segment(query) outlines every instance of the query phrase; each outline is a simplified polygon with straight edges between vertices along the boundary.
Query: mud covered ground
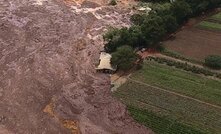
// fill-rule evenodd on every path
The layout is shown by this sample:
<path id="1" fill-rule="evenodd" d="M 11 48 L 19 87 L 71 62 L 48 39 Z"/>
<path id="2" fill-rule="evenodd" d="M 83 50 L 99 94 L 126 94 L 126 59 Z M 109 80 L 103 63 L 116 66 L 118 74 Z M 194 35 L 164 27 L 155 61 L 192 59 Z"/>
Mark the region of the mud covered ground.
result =
<path id="1" fill-rule="evenodd" d="M 131 14 L 130 10 L 119 7 L 102 6 L 96 3 L 79 1 L 78 5 L 74 1 L 66 0 L 1 0 L 0 3 L 0 134 L 14 133 L 19 134 L 62 134 L 71 133 L 94 134 L 118 133 L 121 134 L 136 134 L 134 133 L 145 134 L 150 133 L 150 131 L 134 122 L 128 115 L 125 106 L 111 96 L 110 89 L 110 79 L 108 75 L 100 74 L 96 73 L 94 69 L 103 43 L 101 35 L 109 25 L 118 27 L 130 25 L 128 18 Z"/>

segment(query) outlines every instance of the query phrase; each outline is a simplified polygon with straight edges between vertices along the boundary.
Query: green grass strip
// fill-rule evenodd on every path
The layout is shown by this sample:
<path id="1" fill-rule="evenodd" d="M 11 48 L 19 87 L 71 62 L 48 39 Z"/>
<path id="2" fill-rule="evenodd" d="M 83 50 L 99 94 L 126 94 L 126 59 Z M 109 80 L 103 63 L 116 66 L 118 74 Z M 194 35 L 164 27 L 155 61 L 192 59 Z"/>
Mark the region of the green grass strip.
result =
<path id="1" fill-rule="evenodd" d="M 216 20 L 221 21 L 221 12 L 217 14 L 212 16 L 211 18 Z"/>
<path id="2" fill-rule="evenodd" d="M 212 22 L 204 21 L 203 21 L 196 26 L 199 28 L 200 28 L 212 30 L 221 31 L 221 24 Z"/>
<path id="3" fill-rule="evenodd" d="M 205 78 L 190 72 L 186 72 L 179 69 L 174 68 L 159 64 L 155 62 L 145 62 L 142 69 L 136 72 L 132 75 L 131 74 L 131 79 L 137 80 L 140 81 L 169 90 L 170 90 L 196 98 L 203 101 L 212 103 L 221 106 L 221 82 L 220 80 L 216 80 Z"/>

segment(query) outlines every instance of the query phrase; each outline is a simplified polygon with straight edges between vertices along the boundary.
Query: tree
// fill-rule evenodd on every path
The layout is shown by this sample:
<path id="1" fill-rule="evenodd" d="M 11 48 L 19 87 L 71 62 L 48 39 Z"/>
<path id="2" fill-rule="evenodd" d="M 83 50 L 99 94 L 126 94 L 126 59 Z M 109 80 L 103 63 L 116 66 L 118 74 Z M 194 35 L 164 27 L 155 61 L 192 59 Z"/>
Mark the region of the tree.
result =
<path id="1" fill-rule="evenodd" d="M 134 25 L 136 26 L 131 26 L 129 29 L 130 37 L 128 43 L 128 44 L 134 48 L 138 47 L 139 48 L 143 46 L 145 46 L 146 42 L 145 43 L 145 38 L 141 30 L 141 26 L 137 25 L 138 26 Z"/>
<path id="2" fill-rule="evenodd" d="M 125 45 L 131 45 L 129 40 L 130 40 L 130 34 L 127 28 L 120 28 L 122 29 L 112 28 L 114 29 L 110 29 L 103 37 L 104 41 L 108 43 L 105 44 L 105 51 L 109 52 L 113 52 L 116 51 L 117 47 L 119 47 Z"/>
<path id="3" fill-rule="evenodd" d="M 164 27 L 163 19 L 159 16 L 155 14 L 150 14 L 144 21 L 142 25 L 141 26 L 142 31 L 144 38 L 145 36 L 146 46 L 149 47 L 154 47 L 156 46 L 152 46 L 155 45 L 161 40 L 164 35 L 165 35 L 166 31 Z"/>
<path id="4" fill-rule="evenodd" d="M 123 70 L 127 70 L 131 68 L 132 68 L 133 64 L 136 62 L 137 58 L 137 56 L 135 52 L 134 52 L 132 47 L 128 46 L 124 45 L 126 46 L 122 46 L 117 49 L 117 51 L 112 54 L 111 63 L 113 66 L 117 66 L 119 69 Z"/>
<path id="5" fill-rule="evenodd" d="M 215 55 L 211 55 L 205 58 L 205 65 L 211 68 L 216 69 L 221 69 L 221 56 Z"/>
<path id="6" fill-rule="evenodd" d="M 176 31 L 178 27 L 177 21 L 175 17 L 171 15 L 166 15 L 161 17 L 163 17 L 163 19 L 165 27 L 165 29 L 167 32 L 168 33 L 172 33 Z"/>
<path id="7" fill-rule="evenodd" d="M 133 14 L 130 19 L 135 25 L 141 25 L 146 17 L 148 15 L 146 14 Z"/>
<path id="8" fill-rule="evenodd" d="M 190 5 L 184 0 L 176 0 L 176 1 L 172 3 L 172 7 L 171 8 L 174 15 L 175 17 L 176 15 L 176 18 L 179 24 L 183 23 L 188 17 L 191 13 L 192 11 Z"/>

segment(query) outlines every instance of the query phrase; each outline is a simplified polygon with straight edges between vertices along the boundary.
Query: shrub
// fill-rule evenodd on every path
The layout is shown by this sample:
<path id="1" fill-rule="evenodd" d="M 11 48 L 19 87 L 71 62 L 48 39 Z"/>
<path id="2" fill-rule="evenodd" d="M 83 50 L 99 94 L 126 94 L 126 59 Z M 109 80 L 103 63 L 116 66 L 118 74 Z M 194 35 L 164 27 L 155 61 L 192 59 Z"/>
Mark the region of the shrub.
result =
<path id="1" fill-rule="evenodd" d="M 179 62 L 170 60 L 164 58 L 154 57 L 150 57 L 147 59 L 152 60 L 156 61 L 156 62 L 161 64 L 165 64 L 169 66 L 172 66 L 176 68 L 182 69 L 186 71 L 190 71 L 197 74 L 202 74 L 206 76 L 213 76 L 217 78 L 221 79 L 221 74 L 219 73 L 213 72 L 207 69 L 198 67 L 196 66 L 190 65 L 186 63 Z"/>
<path id="2" fill-rule="evenodd" d="M 171 6 L 173 14 L 176 18 L 179 24 L 182 24 L 186 19 L 187 21 L 188 17 L 192 12 L 190 5 L 184 0 L 176 0 L 176 1 L 172 3 L 172 8 Z"/>
<path id="3" fill-rule="evenodd" d="M 211 55 L 205 58 L 205 65 L 211 68 L 216 69 L 221 69 L 221 56 L 215 55 Z"/>
<path id="4" fill-rule="evenodd" d="M 111 0 L 109 4 L 110 5 L 115 6 L 113 5 L 117 5 L 117 4 L 116 0 Z"/>
<path id="5" fill-rule="evenodd" d="M 128 46 L 122 46 L 116 49 L 118 50 L 112 54 L 111 63 L 113 66 L 117 66 L 119 69 L 124 70 L 128 70 L 133 67 L 133 65 L 136 61 L 137 60 L 137 56 L 135 52 L 134 52 L 132 47 Z"/>

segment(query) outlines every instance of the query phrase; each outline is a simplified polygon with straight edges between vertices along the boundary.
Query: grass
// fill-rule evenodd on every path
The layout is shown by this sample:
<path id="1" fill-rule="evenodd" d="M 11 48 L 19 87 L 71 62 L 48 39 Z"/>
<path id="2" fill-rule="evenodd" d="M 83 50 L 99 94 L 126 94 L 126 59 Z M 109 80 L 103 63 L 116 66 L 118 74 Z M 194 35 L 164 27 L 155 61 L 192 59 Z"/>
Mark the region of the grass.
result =
<path id="1" fill-rule="evenodd" d="M 132 82 L 129 81 L 123 85 L 114 93 L 116 97 L 120 98 L 126 105 L 134 107 L 138 109 L 144 109 L 155 114 L 155 116 L 158 116 L 166 118 L 171 121 L 177 121 L 178 124 L 184 124 L 181 126 L 189 126 L 193 130 L 200 130 L 205 133 L 212 134 L 219 134 L 221 131 L 221 109 L 215 108 L 193 100 L 185 98 L 160 90 Z M 145 125 L 150 127 L 151 129 L 155 128 L 154 132 L 155 131 L 162 131 L 157 129 L 158 127 L 167 128 L 166 124 L 150 124 L 147 121 Z M 184 127 L 183 130 L 185 132 L 189 130 L 189 128 Z M 136 119 L 134 111 L 131 111 L 131 113 Z M 145 122 L 139 120 L 139 122 L 144 124 Z M 152 125 L 160 125 L 158 126 L 150 126 Z M 172 127 L 176 128 L 176 125 Z M 138 119 L 142 117 L 137 117 Z M 175 128 L 170 128 L 171 130 Z M 182 132 L 177 132 L 180 133 Z"/>
<path id="2" fill-rule="evenodd" d="M 218 20 L 216 21 L 221 21 L 221 12 L 217 14 L 212 16 L 211 19 Z"/>
<path id="3" fill-rule="evenodd" d="M 202 131 L 195 129 L 187 125 L 180 123 L 175 120 L 168 119 L 167 117 L 163 116 L 156 115 L 154 112 L 150 112 L 150 111 L 137 108 L 130 106 L 129 105 L 128 109 L 133 118 L 137 121 L 142 123 L 144 125 L 151 128 L 155 133 L 160 134 L 204 134 Z"/>
<path id="4" fill-rule="evenodd" d="M 134 118 L 134 119 L 150 128 L 155 132 L 159 134 L 199 134 L 203 133 L 212 134 L 219 134 L 221 131 L 221 109 L 187 98 L 166 92 L 157 88 L 152 87 L 129 80 L 119 88 L 114 94 L 115 96 L 119 98 L 128 106 L 128 110 Z M 145 62 L 143 68 L 130 76 L 131 79 L 137 80 L 145 83 L 163 88 L 167 90 L 171 90 L 176 92 L 181 93 L 204 100 L 212 102 L 215 104 L 221 104 L 221 87 L 221 81 L 214 80 L 205 78 L 197 75 L 176 69 L 163 65 L 158 64 L 154 62 Z"/>
<path id="5" fill-rule="evenodd" d="M 221 24 L 212 22 L 204 21 L 203 21 L 196 26 L 199 28 L 201 28 L 210 30 L 221 31 Z"/>
<path id="6" fill-rule="evenodd" d="M 203 62 L 193 59 L 192 59 L 188 57 L 188 58 L 177 52 L 166 49 L 161 52 L 163 55 L 164 55 L 178 59 L 189 62 L 197 64 L 203 64 Z"/>
<path id="7" fill-rule="evenodd" d="M 194 74 L 190 72 L 181 71 L 181 70 L 169 67 L 165 65 L 161 65 L 157 63 L 153 62 L 148 62 L 144 64 L 143 69 L 140 70 L 134 73 L 131 77 L 133 79 L 140 81 L 163 88 L 183 94 L 208 102 L 221 106 L 221 82 L 220 80 L 216 80 L 210 79 Z"/>

